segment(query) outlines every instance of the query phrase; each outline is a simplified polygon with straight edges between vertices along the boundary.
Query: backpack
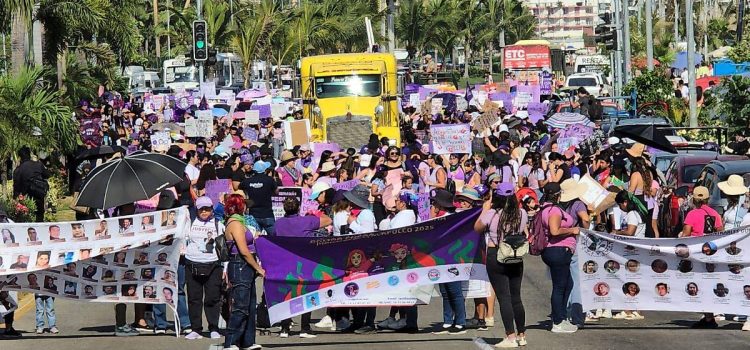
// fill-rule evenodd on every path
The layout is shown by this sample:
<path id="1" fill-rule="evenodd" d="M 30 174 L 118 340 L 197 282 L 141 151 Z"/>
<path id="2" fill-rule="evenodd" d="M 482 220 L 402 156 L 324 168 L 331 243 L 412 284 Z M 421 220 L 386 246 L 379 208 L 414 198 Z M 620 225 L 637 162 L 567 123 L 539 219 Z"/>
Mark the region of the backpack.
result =
<path id="1" fill-rule="evenodd" d="M 268 309 L 264 295 L 261 299 L 261 302 L 257 305 L 256 312 L 256 328 L 263 329 L 267 329 L 271 327 L 270 319 Z"/>
<path id="2" fill-rule="evenodd" d="M 600 100 L 596 99 L 597 98 L 593 98 L 590 100 L 590 104 L 588 108 L 588 115 L 591 120 L 601 120 L 603 116 L 603 108 Z"/>
<path id="3" fill-rule="evenodd" d="M 218 235 L 219 229 L 218 224 L 218 220 L 214 219 L 217 235 L 215 239 L 215 251 L 219 262 L 227 262 L 230 260 L 231 252 L 230 247 L 228 247 L 227 241 L 224 233 Z"/>
<path id="4" fill-rule="evenodd" d="M 538 256 L 542 254 L 548 243 L 548 239 L 546 230 L 544 229 L 544 225 L 542 217 L 542 214 L 545 209 L 550 207 L 552 205 L 545 205 L 538 211 L 533 220 L 531 226 L 528 239 L 530 245 L 529 249 L 529 253 L 534 256 Z"/>

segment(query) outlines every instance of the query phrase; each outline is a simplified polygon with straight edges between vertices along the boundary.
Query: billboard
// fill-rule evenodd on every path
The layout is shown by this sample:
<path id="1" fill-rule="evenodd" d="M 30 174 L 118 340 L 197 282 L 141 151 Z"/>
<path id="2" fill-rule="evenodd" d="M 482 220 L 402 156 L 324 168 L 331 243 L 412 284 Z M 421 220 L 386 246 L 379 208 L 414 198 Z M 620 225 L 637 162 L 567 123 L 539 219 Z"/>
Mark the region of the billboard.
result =
<path id="1" fill-rule="evenodd" d="M 518 69 L 551 68 L 551 56 L 549 47 L 545 45 L 512 45 L 506 47 L 504 53 L 504 68 L 513 70 Z"/>

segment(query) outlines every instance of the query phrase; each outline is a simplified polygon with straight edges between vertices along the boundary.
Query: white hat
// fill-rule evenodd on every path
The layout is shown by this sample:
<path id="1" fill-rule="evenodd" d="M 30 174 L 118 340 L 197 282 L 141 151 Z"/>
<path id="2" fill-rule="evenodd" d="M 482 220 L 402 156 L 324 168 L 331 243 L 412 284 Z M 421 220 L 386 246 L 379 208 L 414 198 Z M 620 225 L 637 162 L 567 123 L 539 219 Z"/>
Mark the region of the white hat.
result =
<path id="1" fill-rule="evenodd" d="M 516 115 L 517 118 L 522 119 L 527 119 L 529 116 L 529 114 L 527 110 L 519 110 L 521 111 L 517 111 L 515 115 Z"/>
<path id="2" fill-rule="evenodd" d="M 331 187 L 327 182 L 319 181 L 312 186 L 310 200 L 316 200 L 319 195 L 323 192 L 331 188 Z"/>
<path id="3" fill-rule="evenodd" d="M 329 161 L 322 164 L 320 172 L 323 173 L 331 171 L 336 169 L 335 164 L 331 161 Z"/>
<path id="4" fill-rule="evenodd" d="M 509 132 L 508 126 L 505 124 L 501 124 L 498 129 L 498 132 Z"/>
<path id="5" fill-rule="evenodd" d="M 748 192 L 748 187 L 746 187 L 744 183 L 744 179 L 739 175 L 733 174 L 725 181 L 718 183 L 718 186 L 721 191 L 727 195 L 733 196 L 742 195 Z"/>
<path id="6" fill-rule="evenodd" d="M 620 139 L 617 137 L 612 137 L 608 138 L 608 143 L 611 147 L 611 145 L 615 145 L 619 143 L 620 143 Z"/>

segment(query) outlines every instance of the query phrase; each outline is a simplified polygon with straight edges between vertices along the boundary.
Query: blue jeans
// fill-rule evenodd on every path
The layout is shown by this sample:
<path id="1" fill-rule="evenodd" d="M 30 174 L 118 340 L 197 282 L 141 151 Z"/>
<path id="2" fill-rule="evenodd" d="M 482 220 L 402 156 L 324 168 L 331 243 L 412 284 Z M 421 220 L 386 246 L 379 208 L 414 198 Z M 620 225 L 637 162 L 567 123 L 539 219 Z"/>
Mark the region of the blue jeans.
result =
<path id="1" fill-rule="evenodd" d="M 44 328 L 45 322 L 45 315 L 46 315 L 49 328 L 56 327 L 56 318 L 54 306 L 54 297 L 39 295 L 35 295 L 36 311 L 36 328 Z"/>
<path id="2" fill-rule="evenodd" d="M 187 300 L 184 287 L 185 285 L 185 265 L 181 262 L 178 266 L 177 274 L 178 276 L 178 296 L 177 311 L 179 319 L 179 324 L 181 329 L 186 329 L 191 328 L 191 324 L 188 311 Z M 166 304 L 158 304 L 153 306 L 153 310 L 155 322 L 155 329 L 166 329 L 168 326 L 166 314 Z"/>
<path id="3" fill-rule="evenodd" d="M 266 231 L 267 235 L 272 236 L 276 235 L 275 234 L 275 219 L 274 217 L 266 218 L 258 218 L 256 217 L 255 219 L 259 226 Z"/>
<path id="4" fill-rule="evenodd" d="M 572 253 L 569 248 L 561 247 L 547 247 L 542 253 L 542 261 L 549 267 L 552 281 L 551 307 L 552 311 L 552 320 L 554 324 L 558 324 L 564 320 L 566 315 L 566 305 L 571 293 L 573 282 L 570 270 L 570 266 L 572 257 Z"/>
<path id="5" fill-rule="evenodd" d="M 244 348 L 249 347 L 255 344 L 256 328 L 256 306 L 257 301 L 255 281 L 256 271 L 239 255 L 233 255 L 228 264 L 228 278 L 231 285 L 230 294 L 230 304 L 231 311 L 225 334 L 224 348 L 228 348 L 234 345 Z"/>
<path id="6" fill-rule="evenodd" d="M 455 282 L 443 283 L 439 284 L 439 288 L 443 301 L 443 310 L 444 324 L 447 325 L 464 326 L 466 317 L 465 298 L 463 294 L 462 285 L 460 281 Z"/>
<path id="7" fill-rule="evenodd" d="M 272 138 L 272 142 L 274 154 L 274 158 L 279 160 L 284 147 L 284 140 L 276 139 L 277 138 Z"/>
<path id="8" fill-rule="evenodd" d="M 567 302 L 567 314 L 573 324 L 578 325 L 582 325 L 585 323 L 585 319 L 582 304 L 582 299 L 580 291 L 579 271 L 578 264 L 578 255 L 576 251 L 572 256 L 571 262 L 569 266 L 570 271 L 573 284 L 571 293 Z"/>

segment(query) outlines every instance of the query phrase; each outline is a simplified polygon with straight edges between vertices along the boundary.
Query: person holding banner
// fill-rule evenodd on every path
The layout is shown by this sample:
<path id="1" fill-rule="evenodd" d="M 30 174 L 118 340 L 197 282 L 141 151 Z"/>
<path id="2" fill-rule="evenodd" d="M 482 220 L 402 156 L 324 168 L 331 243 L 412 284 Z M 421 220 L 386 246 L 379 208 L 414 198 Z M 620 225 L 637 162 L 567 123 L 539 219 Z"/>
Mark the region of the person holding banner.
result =
<path id="1" fill-rule="evenodd" d="M 5 312 L 1 315 L 5 324 L 5 331 L 1 334 L 6 337 L 20 337 L 21 333 L 14 329 L 13 326 L 15 312 L 18 308 L 17 302 L 11 297 L 7 291 L 0 291 L 0 304 L 5 308 Z"/>
<path id="2" fill-rule="evenodd" d="M 265 271 L 260 265 L 253 252 L 254 234 L 246 228 L 244 214 L 246 209 L 244 196 L 238 194 L 232 194 L 225 199 L 225 212 L 227 217 L 225 234 L 227 246 L 230 251 L 230 258 L 227 268 L 227 276 L 230 287 L 230 301 L 231 309 L 224 340 L 224 349 L 231 349 L 236 345 L 243 349 L 256 350 L 263 347 L 255 343 L 256 331 L 255 327 L 256 317 L 256 290 L 255 281 L 258 276 L 265 277 Z"/>
<path id="3" fill-rule="evenodd" d="M 484 203 L 482 213 L 474 225 L 474 231 L 486 234 L 488 239 L 487 270 L 491 285 L 497 296 L 506 336 L 504 340 L 494 346 L 501 348 L 508 348 L 527 345 L 525 334 L 525 311 L 521 295 L 521 287 L 523 275 L 523 262 L 513 263 L 503 263 L 498 261 L 497 257 L 499 244 L 503 241 L 506 234 L 523 234 L 528 236 L 528 230 L 527 226 L 528 218 L 526 211 L 520 208 L 514 193 L 514 184 L 505 182 L 499 185 L 497 190 L 493 193 L 491 198 Z"/>

